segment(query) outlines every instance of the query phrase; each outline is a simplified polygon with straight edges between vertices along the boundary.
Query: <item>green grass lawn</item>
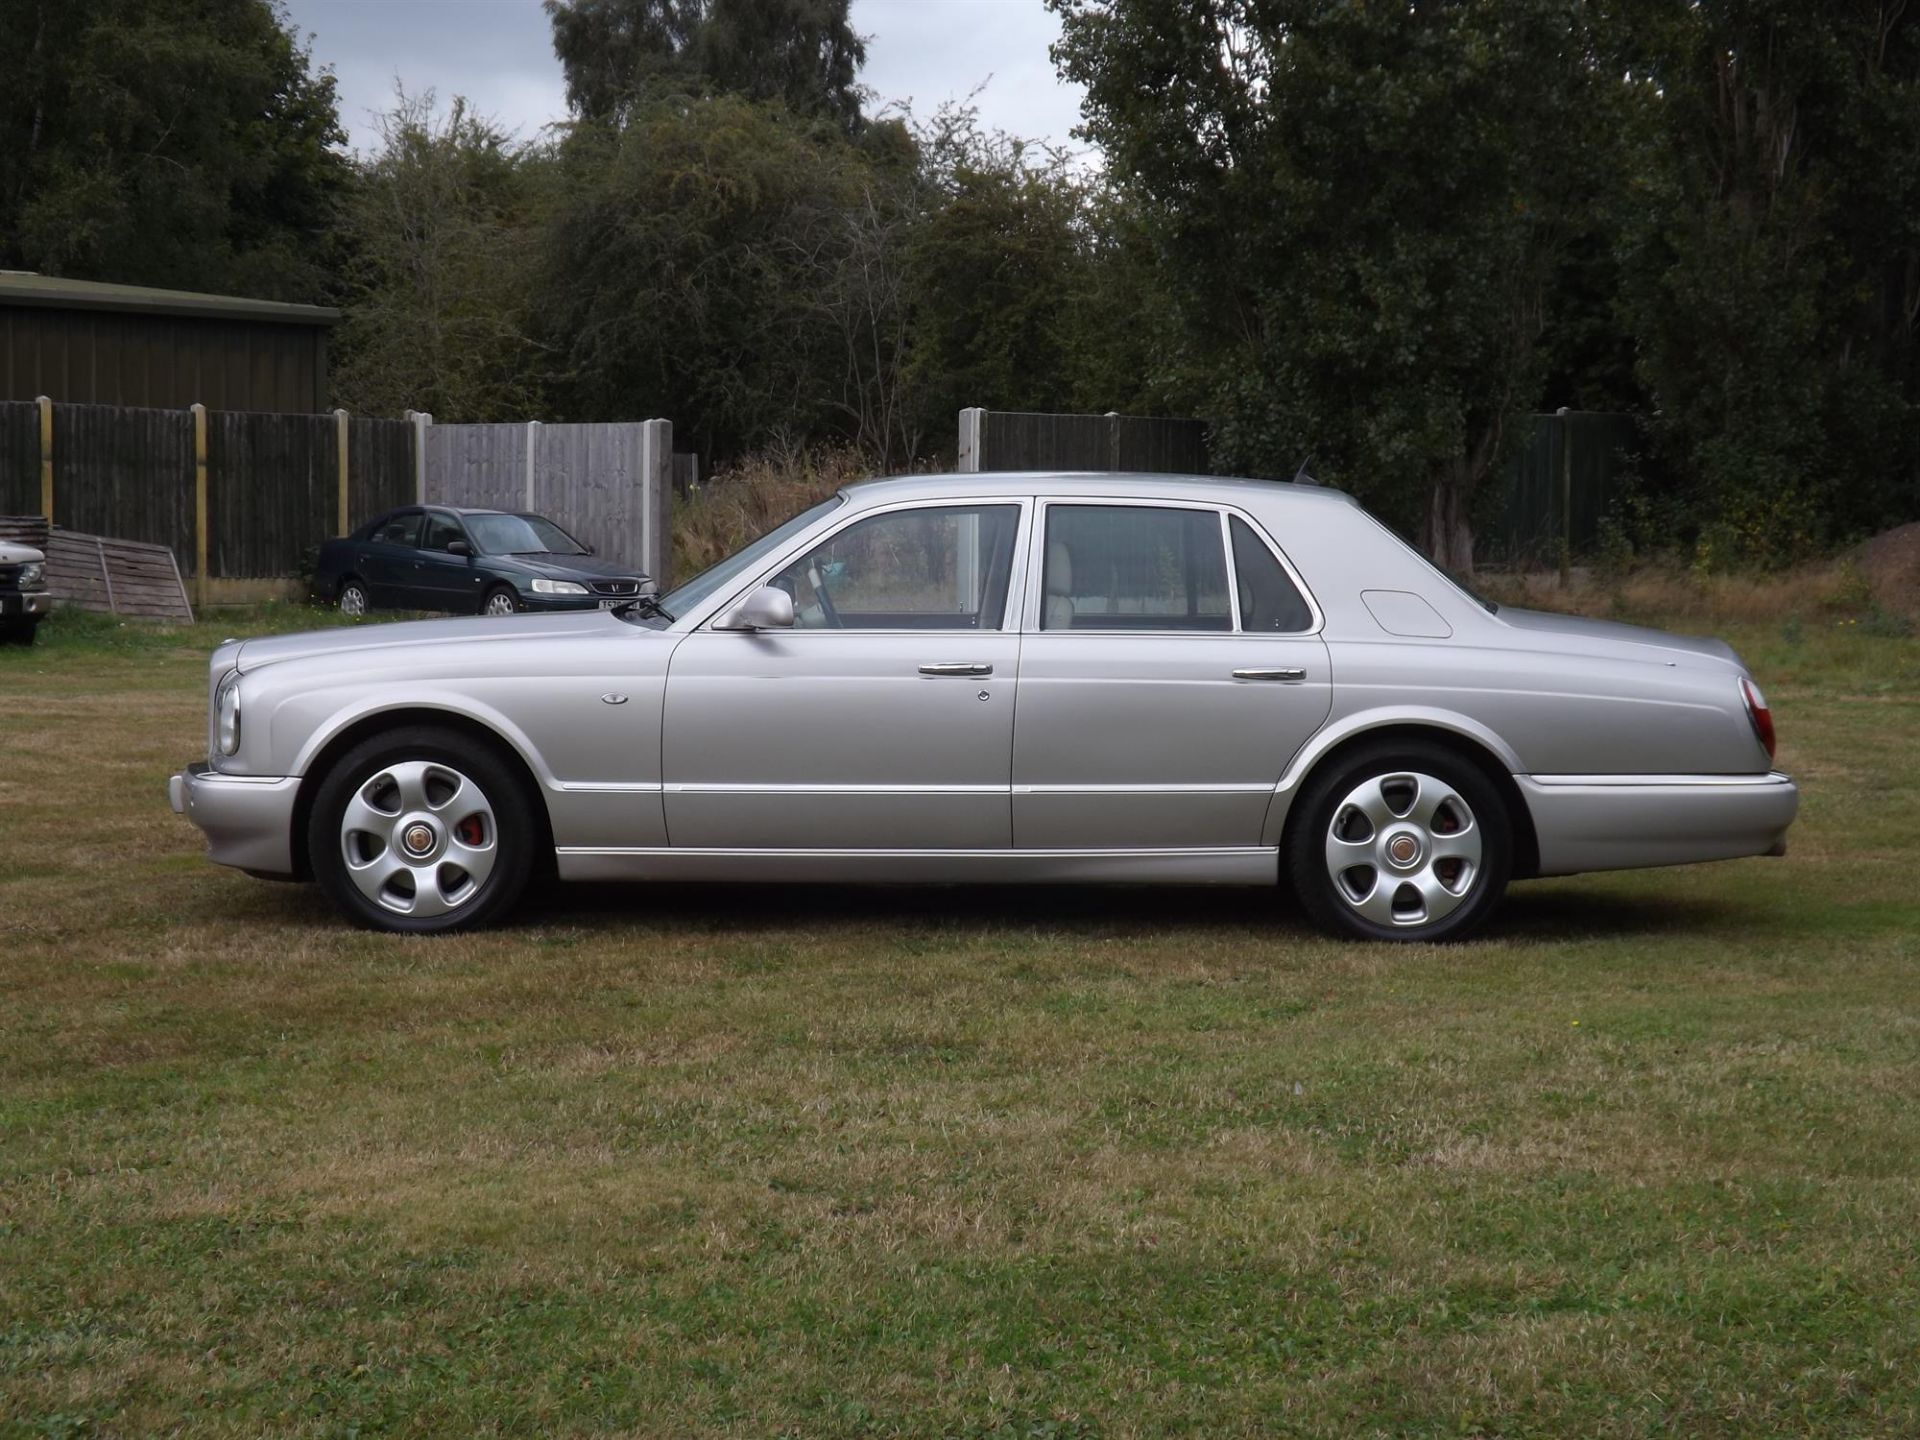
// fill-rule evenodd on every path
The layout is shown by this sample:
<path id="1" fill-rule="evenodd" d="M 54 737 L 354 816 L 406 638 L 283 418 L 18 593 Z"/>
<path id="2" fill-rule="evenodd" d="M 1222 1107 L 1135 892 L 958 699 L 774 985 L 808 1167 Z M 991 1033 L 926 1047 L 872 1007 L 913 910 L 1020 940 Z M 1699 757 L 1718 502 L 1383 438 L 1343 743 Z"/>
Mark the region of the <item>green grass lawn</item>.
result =
<path id="1" fill-rule="evenodd" d="M 878 1436 L 1920 1434 L 1920 643 L 1825 623 L 1729 633 L 1767 688 L 1805 802 L 1788 859 L 1522 884 L 1486 941 L 1431 950 L 1351 946 L 1319 938 L 1278 894 L 1147 890 L 567 890 L 502 931 L 439 941 L 350 931 L 310 888 L 258 882 L 204 863 L 196 831 L 166 809 L 164 777 L 203 746 L 205 652 L 225 634 L 299 621 L 283 610 L 168 633 L 62 617 L 35 650 L 0 650 L 0 1434 Z"/>

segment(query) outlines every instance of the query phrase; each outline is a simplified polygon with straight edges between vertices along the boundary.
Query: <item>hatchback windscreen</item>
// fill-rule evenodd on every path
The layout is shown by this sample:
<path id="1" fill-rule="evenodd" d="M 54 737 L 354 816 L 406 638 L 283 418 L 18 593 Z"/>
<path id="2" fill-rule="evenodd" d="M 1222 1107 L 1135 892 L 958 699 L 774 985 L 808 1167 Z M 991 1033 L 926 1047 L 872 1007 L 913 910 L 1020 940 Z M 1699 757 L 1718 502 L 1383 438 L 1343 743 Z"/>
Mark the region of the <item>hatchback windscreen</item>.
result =
<path id="1" fill-rule="evenodd" d="M 466 516 L 468 531 L 480 552 L 494 554 L 549 553 L 567 555 L 585 554 L 585 550 L 554 523 L 542 517 L 510 514 L 479 514 Z"/>

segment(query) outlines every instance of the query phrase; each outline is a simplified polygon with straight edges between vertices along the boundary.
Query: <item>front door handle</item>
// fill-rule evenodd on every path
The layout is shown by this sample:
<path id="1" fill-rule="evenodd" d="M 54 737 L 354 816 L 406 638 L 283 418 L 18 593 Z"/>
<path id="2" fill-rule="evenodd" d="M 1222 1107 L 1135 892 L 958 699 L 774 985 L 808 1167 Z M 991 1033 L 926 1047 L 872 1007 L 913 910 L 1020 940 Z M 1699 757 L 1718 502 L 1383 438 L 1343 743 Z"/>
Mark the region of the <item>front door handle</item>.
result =
<path id="1" fill-rule="evenodd" d="M 1272 667 L 1270 668 L 1256 668 L 1236 669 L 1231 673 L 1236 680 L 1291 682 L 1298 682 L 1305 679 L 1306 673 L 1303 667 Z"/>
<path id="2" fill-rule="evenodd" d="M 935 662 L 918 666 L 920 674 L 933 676 L 974 677 L 992 675 L 993 667 L 990 663 L 976 662 Z"/>

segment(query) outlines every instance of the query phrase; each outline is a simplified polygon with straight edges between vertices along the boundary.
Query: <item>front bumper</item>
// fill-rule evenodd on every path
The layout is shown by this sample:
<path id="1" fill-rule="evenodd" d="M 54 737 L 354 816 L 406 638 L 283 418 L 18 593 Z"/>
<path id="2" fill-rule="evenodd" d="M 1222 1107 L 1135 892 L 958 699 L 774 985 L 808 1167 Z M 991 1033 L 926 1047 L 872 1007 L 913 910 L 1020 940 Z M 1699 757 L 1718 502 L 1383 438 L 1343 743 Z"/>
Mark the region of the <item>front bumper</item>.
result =
<path id="1" fill-rule="evenodd" d="M 209 856 L 215 862 L 266 875 L 287 876 L 292 874 L 292 821 L 300 778 L 223 775 L 200 762 L 169 778 L 169 801 L 174 812 L 187 815 L 207 836 Z"/>
<path id="2" fill-rule="evenodd" d="M 1788 775 L 1776 772 L 1762 775 L 1610 775 L 1514 776 L 1531 813 L 1539 842 L 1540 875 L 1562 875 L 1601 870 L 1648 867 L 1784 853 L 1785 833 L 1798 812 L 1798 789 Z"/>
<path id="3" fill-rule="evenodd" d="M 554 596 L 522 591 L 519 595 L 520 609 L 529 613 L 588 611 L 611 608 L 616 605 L 629 603 L 639 597 Z"/>
<path id="4" fill-rule="evenodd" d="M 49 614 L 53 606 L 53 598 L 49 592 L 41 591 L 21 592 L 0 592 L 0 618 L 37 617 Z"/>

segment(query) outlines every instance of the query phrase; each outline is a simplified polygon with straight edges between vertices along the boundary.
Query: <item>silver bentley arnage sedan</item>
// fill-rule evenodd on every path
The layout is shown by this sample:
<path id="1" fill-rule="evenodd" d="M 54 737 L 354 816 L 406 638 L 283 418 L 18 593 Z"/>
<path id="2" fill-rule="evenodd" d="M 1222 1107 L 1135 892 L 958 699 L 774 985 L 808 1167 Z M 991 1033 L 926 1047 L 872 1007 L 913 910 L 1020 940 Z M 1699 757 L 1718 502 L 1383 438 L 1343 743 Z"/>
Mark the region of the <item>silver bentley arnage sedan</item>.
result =
<path id="1" fill-rule="evenodd" d="M 499 919 L 542 867 L 570 880 L 1291 883 L 1316 922 L 1351 937 L 1428 941 L 1459 937 L 1486 923 L 1511 879 L 1781 853 L 1799 798 L 1790 778 L 1772 770 L 1773 724 L 1758 686 L 1725 643 L 1488 605 L 1458 587 L 1339 491 L 1289 483 L 1126 474 L 970 474 L 881 480 L 849 487 L 672 591 L 598 612 L 416 622 L 226 643 L 211 657 L 208 758 L 171 779 L 171 803 L 206 831 L 213 860 L 265 876 L 314 878 L 352 921 L 397 931 L 441 931 Z"/>

